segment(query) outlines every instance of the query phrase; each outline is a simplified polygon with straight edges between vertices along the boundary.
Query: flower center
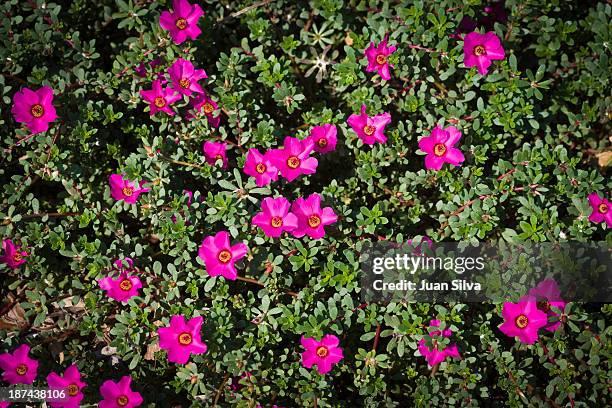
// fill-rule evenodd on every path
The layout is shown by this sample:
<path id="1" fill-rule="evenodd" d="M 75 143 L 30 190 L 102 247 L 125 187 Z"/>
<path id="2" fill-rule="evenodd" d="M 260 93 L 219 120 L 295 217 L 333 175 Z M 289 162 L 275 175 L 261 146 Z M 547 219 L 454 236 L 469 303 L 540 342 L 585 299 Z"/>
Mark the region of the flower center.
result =
<path id="1" fill-rule="evenodd" d="M 524 314 L 520 314 L 515 320 L 515 324 L 517 328 L 523 329 L 527 327 L 529 322 L 528 318 Z"/>
<path id="2" fill-rule="evenodd" d="M 212 104 L 207 102 L 203 105 L 203 109 L 205 114 L 211 114 L 214 110 L 214 108 Z"/>
<path id="3" fill-rule="evenodd" d="M 481 56 L 485 54 L 486 52 L 485 48 L 481 45 L 479 45 L 475 47 L 473 53 L 474 51 L 474 55 L 479 56 Z"/>
<path id="4" fill-rule="evenodd" d="M 134 191 L 132 187 L 124 187 L 122 190 L 123 195 L 129 197 L 134 193 Z"/>
<path id="5" fill-rule="evenodd" d="M 311 228 L 315 228 L 319 226 L 321 223 L 321 218 L 317 215 L 311 215 L 308 219 L 308 224 Z"/>
<path id="6" fill-rule="evenodd" d="M 223 156 L 221 154 L 217 154 L 215 157 L 215 160 L 223 160 Z"/>
<path id="7" fill-rule="evenodd" d="M 542 311 L 547 312 L 551 309 L 550 304 L 548 301 L 539 301 L 541 302 L 537 302 L 537 308 Z"/>
<path id="8" fill-rule="evenodd" d="M 189 79 L 183 78 L 181 80 L 180 78 L 179 84 L 181 88 L 185 89 L 189 88 L 190 84 L 190 83 Z"/>
<path id="9" fill-rule="evenodd" d="M 603 214 L 606 214 L 609 208 L 607 204 L 603 203 L 600 203 L 598 207 L 598 211 Z"/>
<path id="10" fill-rule="evenodd" d="M 381 54 L 378 54 L 376 58 L 376 62 L 380 65 L 382 65 L 386 63 L 387 61 L 387 57 L 385 55 Z"/>
<path id="11" fill-rule="evenodd" d="M 370 125 L 366 125 L 363 129 L 363 131 L 366 135 L 370 136 L 375 133 L 376 128 Z"/>
<path id="12" fill-rule="evenodd" d="M 191 344 L 193 340 L 192 336 L 190 333 L 184 332 L 185 333 L 181 333 L 178 338 L 179 344 L 186 346 Z"/>
<path id="13" fill-rule="evenodd" d="M 16 367 L 16 373 L 21 376 L 25 375 L 28 371 L 28 367 L 24 364 L 21 364 Z"/>
<path id="14" fill-rule="evenodd" d="M 129 291 L 132 287 L 133 286 L 131 281 L 128 279 L 124 279 L 120 282 L 119 286 L 121 290 L 125 291 Z"/>
<path id="15" fill-rule="evenodd" d="M 187 25 L 187 21 L 183 18 L 178 18 L 175 24 L 178 29 L 182 30 L 186 29 Z"/>
<path id="16" fill-rule="evenodd" d="M 21 253 L 17 252 L 13 255 L 13 261 L 15 262 L 19 262 L 21 261 L 23 257 L 22 257 Z"/>
<path id="17" fill-rule="evenodd" d="M 256 172 L 260 174 L 261 174 L 265 173 L 266 169 L 267 169 L 265 164 L 261 163 L 258 163 L 255 168 Z"/>
<path id="18" fill-rule="evenodd" d="M 158 108 L 163 108 L 166 104 L 166 102 L 164 98 L 162 97 L 156 97 L 154 100 L 154 105 Z"/>
<path id="19" fill-rule="evenodd" d="M 127 396 L 126 395 L 122 395 L 118 397 L 116 401 L 118 406 L 125 406 L 128 404 L 129 400 Z"/>
<path id="20" fill-rule="evenodd" d="M 328 144 L 328 143 L 327 139 L 323 138 L 320 138 L 317 142 L 318 146 L 322 148 L 326 147 Z"/>
<path id="21" fill-rule="evenodd" d="M 43 116 L 44 112 L 44 109 L 42 105 L 40 104 L 34 104 L 31 108 L 31 113 L 35 118 L 39 118 Z"/>
<path id="22" fill-rule="evenodd" d="M 295 156 L 292 156 L 287 159 L 287 166 L 292 169 L 295 169 L 299 167 L 300 163 L 301 162 L 299 158 Z"/>
<path id="23" fill-rule="evenodd" d="M 79 387 L 75 384 L 70 384 L 67 389 L 68 393 L 69 396 L 73 396 L 77 395 L 79 391 Z"/>
<path id="24" fill-rule="evenodd" d="M 281 217 L 278 217 L 276 216 L 271 218 L 271 223 L 272 227 L 277 228 L 281 227 L 283 225 L 283 221 Z"/>
<path id="25" fill-rule="evenodd" d="M 443 144 L 441 143 L 439 143 L 434 146 L 434 152 L 435 156 L 439 157 L 443 156 L 446 152 L 447 151 L 447 147 Z"/>
<path id="26" fill-rule="evenodd" d="M 323 346 L 319 346 L 316 351 L 316 353 L 318 357 L 322 358 L 326 357 L 329 353 L 327 347 Z"/>
<path id="27" fill-rule="evenodd" d="M 223 263 L 228 263 L 231 259 L 232 256 L 230 251 L 226 250 L 223 250 L 219 252 L 218 256 L 218 260 Z"/>

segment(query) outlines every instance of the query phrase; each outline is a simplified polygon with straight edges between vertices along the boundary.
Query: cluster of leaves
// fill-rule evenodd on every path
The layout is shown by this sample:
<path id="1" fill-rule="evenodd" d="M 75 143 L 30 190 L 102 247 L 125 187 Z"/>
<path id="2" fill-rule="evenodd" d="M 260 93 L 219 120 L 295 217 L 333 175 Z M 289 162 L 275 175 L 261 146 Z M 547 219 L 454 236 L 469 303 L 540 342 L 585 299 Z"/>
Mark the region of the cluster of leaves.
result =
<path id="1" fill-rule="evenodd" d="M 589 222 L 588 193 L 611 191 L 607 173 L 612 98 L 610 94 L 610 4 L 593 0 L 507 1 L 508 21 L 493 25 L 508 55 L 484 77 L 463 65 L 462 41 L 454 35 L 463 16 L 482 17 L 484 0 L 401 1 L 331 0 L 200 1 L 206 13 L 198 40 L 175 45 L 158 24 L 159 12 L 171 8 L 170 2 L 108 0 L 53 3 L 9 0 L 0 4 L 0 127 L 2 131 L 0 235 L 22 244 L 32 254 L 19 270 L 0 269 L 2 352 L 26 341 L 46 374 L 74 361 L 86 377 L 86 403 L 96 403 L 101 381 L 130 373 L 147 403 L 246 406 L 397 406 L 488 406 L 506 401 L 509 406 L 604 406 L 609 404 L 611 305 L 570 304 L 563 328 L 529 347 L 500 333 L 500 304 L 359 303 L 361 273 L 358 256 L 364 243 L 380 240 L 401 241 L 424 234 L 435 240 L 611 241 L 604 225 Z M 179 56 L 189 56 L 209 74 L 205 85 L 222 107 L 221 127 L 212 129 L 205 120 L 186 121 L 182 116 L 148 115 L 139 94 L 157 74 L 153 69 L 142 79 L 133 69 L 159 58 L 162 72 Z M 277 148 L 286 134 L 304 138 L 313 125 L 336 123 L 340 142 L 335 152 L 320 157 L 317 174 L 259 189 L 241 170 L 247 148 Z M 280 194 L 291 199 L 318 192 L 340 217 L 323 240 L 266 238 L 250 222 L 264 196 Z M 171 314 L 204 315 L 203 338 L 210 349 L 184 366 L 168 363 L 155 338 L 157 326 L 166 325 Z M 196 254 L 203 237 L 223 229 L 250 246 L 249 257 L 239 265 L 240 273 L 251 281 L 232 282 L 208 276 Z M 10 115 L 13 94 L 24 86 L 35 88 L 45 84 L 53 87 L 59 118 L 47 132 L 31 137 Z M 416 142 L 437 124 L 458 126 L 464 136 L 460 146 L 467 158 L 461 167 L 426 172 Z M 346 359 L 325 377 L 300 366 L 300 335 L 319 338 L 327 332 L 339 336 Z M 107 273 L 116 258 L 133 257 L 145 289 L 125 305 L 106 299 L 96 281 Z M 444 362 L 433 374 L 416 349 L 433 317 L 451 327 L 463 359 Z M 372 112 L 391 112 L 387 144 L 363 147 L 345 122 L 364 102 Z M 386 36 L 397 48 L 390 82 L 365 72 L 364 48 Z M 119 172 L 151 182 L 152 189 L 133 206 L 109 198 L 108 175 Z M 229 171 L 205 164 L 201 146 L 205 140 L 229 141 Z M 188 207 L 183 189 L 194 190 L 194 202 Z"/>

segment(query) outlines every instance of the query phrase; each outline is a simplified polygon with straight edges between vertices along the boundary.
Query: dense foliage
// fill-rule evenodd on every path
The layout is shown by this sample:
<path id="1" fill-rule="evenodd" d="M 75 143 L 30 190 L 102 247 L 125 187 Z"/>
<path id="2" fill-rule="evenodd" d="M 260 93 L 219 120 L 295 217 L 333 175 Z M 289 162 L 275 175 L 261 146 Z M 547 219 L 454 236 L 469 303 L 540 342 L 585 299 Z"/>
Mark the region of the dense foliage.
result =
<path id="1" fill-rule="evenodd" d="M 0 6 L 0 112 L 1 146 L 0 238 L 9 239 L 28 254 L 18 267 L 0 266 L 0 352 L 10 352 L 25 343 L 39 364 L 35 385 L 46 386 L 47 375 L 76 363 L 86 385 L 82 405 L 99 403 L 101 383 L 129 375 L 145 406 L 484 406 L 610 406 L 611 305 L 567 303 L 557 331 L 541 331 L 535 344 L 526 344 L 501 332 L 503 304 L 366 303 L 361 300 L 359 255 L 365 243 L 387 240 L 400 242 L 426 236 L 435 241 L 609 241 L 607 222 L 592 222 L 589 193 L 610 198 L 609 169 L 612 108 L 610 59 L 612 7 L 607 1 L 507 1 L 492 8 L 483 0 L 400 1 L 332 0 L 201 1 L 200 35 L 177 44 L 160 24 L 160 13 L 173 8 L 172 2 L 139 0 L 62 1 L 6 0 Z M 311 154 L 318 160 L 317 171 L 259 186 L 243 169 L 249 148 L 262 152 L 283 147 L 285 135 L 305 139 L 315 125 L 335 124 L 338 144 L 332 152 Z M 320 239 L 293 232 L 272 239 L 251 222 L 266 197 L 285 197 L 292 203 L 315 194 L 338 216 Z M 178 95 L 170 113 L 149 113 L 156 100 L 145 92 L 171 79 L 167 71 L 181 57 L 208 75 L 199 81 L 216 109 L 194 117 L 191 96 Z M 167 327 L 173 315 L 203 316 L 201 335 L 208 351 L 192 355 L 187 364 L 170 363 L 166 350 L 160 350 L 158 328 Z M 34 133 L 11 113 L 18 90 L 51 87 L 57 117 L 44 132 Z M 205 238 L 227 230 L 231 244 L 244 243 L 249 252 L 235 262 L 238 280 L 212 275 L 198 251 Z M 465 157 L 458 166 L 445 163 L 440 170 L 426 169 L 419 141 L 437 127 L 455 126 L 463 136 L 455 146 Z M 493 61 L 485 76 L 464 64 L 464 35 L 494 31 L 506 53 Z M 338 337 L 344 358 L 325 374 L 301 365 L 302 337 L 320 339 L 327 333 Z M 461 356 L 429 366 L 419 349 L 433 318 L 445 323 Z M 125 303 L 112 299 L 98 281 L 127 266 L 128 256 L 143 287 Z M 359 113 L 364 104 L 370 117 L 389 113 L 385 143 L 365 144 L 346 121 Z M 387 38 L 396 50 L 389 54 L 390 80 L 368 70 L 365 49 Z M 144 184 L 134 204 L 116 198 L 127 190 L 108 184 L 113 173 Z M 204 142 L 227 142 L 226 156 L 203 152 Z"/>

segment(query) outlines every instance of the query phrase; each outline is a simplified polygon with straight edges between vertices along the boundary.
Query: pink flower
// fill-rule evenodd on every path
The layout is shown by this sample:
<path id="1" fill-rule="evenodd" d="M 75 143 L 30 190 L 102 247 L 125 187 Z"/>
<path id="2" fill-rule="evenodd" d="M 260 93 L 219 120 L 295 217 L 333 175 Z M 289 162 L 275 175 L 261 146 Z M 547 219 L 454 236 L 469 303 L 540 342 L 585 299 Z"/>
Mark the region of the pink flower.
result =
<path id="1" fill-rule="evenodd" d="M 131 376 L 123 376 L 118 383 L 111 380 L 106 380 L 100 388 L 100 393 L 103 398 L 103 400 L 99 402 L 99 408 L 131 408 L 136 407 L 142 404 L 143 399 L 140 393 L 131 390 L 130 384 L 132 380 Z"/>
<path id="2" fill-rule="evenodd" d="M 477 32 L 472 32 L 466 35 L 464 39 L 464 63 L 466 67 L 477 67 L 478 71 L 481 75 L 486 75 L 492 60 L 503 60 L 505 57 L 505 52 L 500 40 L 495 33 L 491 31 L 485 34 L 481 34 Z"/>
<path id="3" fill-rule="evenodd" d="M 211 165 L 215 165 L 218 160 L 222 160 L 222 168 L 226 169 L 228 165 L 228 161 L 226 153 L 227 143 L 225 142 L 214 142 L 206 141 L 203 145 L 203 151 L 205 155 L 206 162 Z"/>
<path id="4" fill-rule="evenodd" d="M 193 64 L 189 61 L 179 57 L 173 64 L 168 71 L 173 84 L 173 88 L 181 94 L 189 96 L 194 92 L 202 94 L 205 92 L 197 81 L 208 77 L 204 70 L 200 69 L 195 69 Z"/>
<path id="5" fill-rule="evenodd" d="M 426 339 L 421 339 L 418 345 L 418 349 L 422 356 L 424 356 L 431 367 L 442 362 L 448 357 L 461 358 L 457 348 L 456 344 L 452 343 L 443 348 L 439 343 L 440 337 L 444 337 L 449 338 L 452 334 L 452 330 L 446 329 L 442 331 L 438 330 L 429 331 L 429 335 L 432 339 L 432 346 L 428 347 Z M 430 320 L 430 328 L 440 326 L 440 320 Z"/>
<path id="6" fill-rule="evenodd" d="M 124 268 L 120 260 L 116 261 L 115 265 L 120 271 L 119 275 L 116 280 L 109 276 L 102 279 L 98 280 L 101 289 L 107 291 L 107 296 L 117 301 L 125 303 L 131 298 L 139 295 L 138 289 L 142 288 L 142 284 L 140 280 L 137 276 L 129 276 L 128 271 L 132 269 L 133 264 L 130 258 L 126 258 L 126 260 L 130 266 L 129 270 Z"/>
<path id="7" fill-rule="evenodd" d="M 384 36 L 386 37 L 380 42 L 378 46 L 375 46 L 374 42 L 371 42 L 369 47 L 364 51 L 368 61 L 368 65 L 366 69 L 367 72 L 378 72 L 382 79 L 387 80 L 391 79 L 389 67 L 393 68 L 393 65 L 388 63 L 388 56 L 395 52 L 396 48 L 395 46 L 387 47 L 388 36 Z"/>
<path id="8" fill-rule="evenodd" d="M 146 183 L 145 181 L 141 181 L 137 187 L 136 183 L 124 178 L 121 174 L 112 174 L 109 178 L 111 192 L 111 196 L 118 201 L 123 200 L 127 203 L 132 204 L 136 203 L 140 194 L 151 190 L 148 188 L 142 188 L 142 185 Z"/>
<path id="9" fill-rule="evenodd" d="M 25 263 L 26 261 L 25 257 L 29 255 L 26 251 L 22 251 L 20 247 L 13 244 L 12 240 L 8 239 L 4 239 L 2 244 L 4 255 L 0 257 L 0 263 L 5 263 L 9 267 L 13 269 L 17 269 L 21 265 Z"/>
<path id="10" fill-rule="evenodd" d="M 246 159 L 243 170 L 246 174 L 254 177 L 256 181 L 257 186 L 262 187 L 268 184 L 273 180 L 276 181 L 278 178 L 278 170 L 274 165 L 270 159 L 270 154 L 268 153 L 262 155 L 257 148 L 251 148 L 247 153 Z"/>
<path id="11" fill-rule="evenodd" d="M 424 137 L 419 140 L 419 148 L 427 154 L 425 158 L 425 168 L 433 170 L 440 170 L 445 162 L 458 167 L 464 160 L 464 154 L 458 149 L 453 146 L 461 139 L 461 133 L 457 128 L 450 126 L 443 129 L 437 126 L 432 131 L 430 136 Z"/>
<path id="12" fill-rule="evenodd" d="M 0 368 L 4 371 L 2 379 L 12 385 L 17 384 L 32 384 L 37 376 L 38 362 L 28 356 L 30 349 L 29 345 L 23 344 L 14 350 L 12 354 L 7 352 L 7 353 L 0 354 Z"/>
<path id="13" fill-rule="evenodd" d="M 492 30 L 495 22 L 503 23 L 507 21 L 508 15 L 507 11 L 505 10 L 503 1 L 490 2 L 488 6 L 485 6 L 484 11 L 487 15 L 481 19 L 481 23 L 487 28 Z"/>
<path id="14" fill-rule="evenodd" d="M 150 61 L 146 66 L 144 62 L 143 62 L 138 65 L 134 70 L 137 75 L 143 78 L 147 76 L 147 65 L 152 69 L 159 65 L 161 60 L 157 59 L 153 59 L 155 60 Z"/>
<path id="15" fill-rule="evenodd" d="M 165 112 L 173 117 L 176 113 L 171 109 L 171 105 L 175 102 L 181 99 L 181 94 L 176 93 L 174 89 L 170 87 L 162 88 L 161 80 L 157 80 L 153 81 L 151 90 L 141 90 L 140 95 L 149 103 L 150 109 L 150 117 L 161 111 Z"/>
<path id="16" fill-rule="evenodd" d="M 588 200 L 592 208 L 592 212 L 588 218 L 591 222 L 600 223 L 605 221 L 608 228 L 612 227 L 612 218 L 611 203 L 604 197 L 600 198 L 597 193 L 594 192 L 588 195 Z"/>
<path id="17" fill-rule="evenodd" d="M 76 365 L 73 364 L 65 370 L 63 377 L 52 371 L 47 377 L 47 382 L 50 389 L 66 390 L 66 399 L 64 399 L 60 402 L 49 401 L 49 405 L 54 408 L 80 408 L 80 402 L 83 398 L 82 388 L 86 387 L 86 383 L 81 381 L 81 375 Z"/>
<path id="18" fill-rule="evenodd" d="M 205 343 L 201 341 L 200 334 L 203 318 L 200 316 L 195 317 L 186 322 L 184 316 L 180 315 L 171 316 L 170 327 L 163 327 L 158 329 L 159 339 L 159 344 L 162 349 L 168 350 L 168 361 L 180 364 L 186 364 L 190 358 L 190 354 L 202 354 L 207 351 L 207 347 Z"/>
<path id="19" fill-rule="evenodd" d="M 302 174 L 315 174 L 318 163 L 317 158 L 309 157 L 314 148 L 313 142 L 309 140 L 300 141 L 299 139 L 287 136 L 284 140 L 284 147 L 281 149 L 275 149 L 268 152 L 270 159 L 279 170 L 281 175 L 291 182 Z"/>
<path id="20" fill-rule="evenodd" d="M 13 105 L 11 111 L 16 121 L 22 123 L 24 122 L 33 135 L 48 130 L 49 123 L 54 121 L 57 117 L 56 111 L 53 105 L 53 89 L 48 86 L 44 86 L 35 91 L 28 88 L 24 88 L 16 93 L 13 98 Z"/>
<path id="21" fill-rule="evenodd" d="M 428 249 L 431 250 L 433 249 L 433 241 L 427 236 L 423 236 L 419 245 L 414 247 L 413 252 L 412 250 L 413 255 L 417 256 L 421 256 L 423 253 L 423 249 L 424 245 L 427 245 Z M 407 242 L 409 248 L 413 247 L 413 240 L 409 239 Z"/>
<path id="22" fill-rule="evenodd" d="M 190 102 L 195 112 L 191 112 L 186 115 L 186 119 L 192 120 L 196 118 L 200 112 L 204 113 L 208 121 L 211 126 L 217 128 L 220 122 L 220 113 L 214 116 L 214 112 L 219 108 L 217 103 L 213 100 L 205 93 L 199 94 L 194 98 Z"/>
<path id="23" fill-rule="evenodd" d="M 387 138 L 384 134 L 384 129 L 391 121 L 391 115 L 386 112 L 373 117 L 369 117 L 366 112 L 366 105 L 364 104 L 361 108 L 361 115 L 353 114 L 349 116 L 347 122 L 365 144 L 372 145 L 377 142 L 384 143 L 386 142 Z"/>
<path id="24" fill-rule="evenodd" d="M 502 314 L 504 318 L 504 323 L 499 326 L 500 331 L 510 337 L 518 337 L 521 342 L 525 344 L 533 344 L 538 338 L 538 330 L 547 325 L 547 315 L 538 309 L 535 301 L 528 301 L 522 300 L 517 303 L 505 302 L 503 306 Z"/>
<path id="25" fill-rule="evenodd" d="M 188 38 L 194 40 L 200 35 L 201 31 L 198 26 L 198 21 L 205 13 L 198 4 L 191 5 L 187 0 L 173 0 L 173 12 L 163 11 L 160 16 L 160 26 L 165 30 L 169 31 L 171 37 L 175 44 L 181 44 Z"/>
<path id="26" fill-rule="evenodd" d="M 0 401 L 0 408 L 8 408 L 10 406 L 10 402 Z"/>
<path id="27" fill-rule="evenodd" d="M 297 216 L 298 222 L 298 227 L 292 232 L 295 237 L 300 237 L 307 235 L 314 239 L 319 239 L 325 236 L 324 226 L 337 222 L 337 216 L 331 207 L 326 207 L 321 210 L 321 197 L 318 193 L 313 193 L 305 200 L 301 197 L 296 200 L 292 206 L 292 212 Z"/>
<path id="28" fill-rule="evenodd" d="M 247 246 L 243 243 L 238 243 L 230 247 L 229 233 L 225 231 L 220 231 L 214 236 L 209 236 L 204 239 L 198 251 L 198 256 L 204 260 L 206 269 L 209 275 L 213 277 L 220 275 L 230 280 L 235 280 L 237 276 L 237 272 L 233 264 L 245 256 L 248 250 Z"/>
<path id="29" fill-rule="evenodd" d="M 317 341 L 313 338 L 309 338 L 301 337 L 301 344 L 306 349 L 302 354 L 302 365 L 307 368 L 311 368 L 315 364 L 319 373 L 324 374 L 330 371 L 333 365 L 337 363 L 343 359 L 343 350 L 339 346 L 339 340 L 336 336 L 327 334 L 323 337 L 321 341 Z"/>
<path id="30" fill-rule="evenodd" d="M 254 216 L 252 220 L 253 225 L 259 226 L 267 237 L 280 237 L 284 231 L 293 231 L 298 225 L 297 217 L 293 214 L 289 212 L 290 204 L 288 200 L 283 197 L 274 198 L 266 197 L 263 201 L 261 207 L 262 211 Z"/>
<path id="31" fill-rule="evenodd" d="M 133 265 L 133 261 L 130 257 L 126 257 L 123 259 L 117 259 L 113 264 L 115 268 L 121 272 L 130 271 L 134 269 Z"/>
<path id="32" fill-rule="evenodd" d="M 335 125 L 331 124 L 325 124 L 321 126 L 317 126 L 313 127 L 308 138 L 308 139 L 314 143 L 314 149 L 316 152 L 324 154 L 335 150 L 337 142 L 337 129 Z"/>
<path id="33" fill-rule="evenodd" d="M 561 298 L 559 289 L 555 279 L 547 278 L 541 282 L 534 288 L 530 289 L 527 296 L 523 300 L 536 302 L 537 308 L 547 314 L 547 324 L 544 328 L 549 331 L 554 332 L 561 326 L 560 316 L 552 309 L 553 307 L 563 312 L 567 303 Z M 551 317 L 556 321 L 550 322 Z"/>

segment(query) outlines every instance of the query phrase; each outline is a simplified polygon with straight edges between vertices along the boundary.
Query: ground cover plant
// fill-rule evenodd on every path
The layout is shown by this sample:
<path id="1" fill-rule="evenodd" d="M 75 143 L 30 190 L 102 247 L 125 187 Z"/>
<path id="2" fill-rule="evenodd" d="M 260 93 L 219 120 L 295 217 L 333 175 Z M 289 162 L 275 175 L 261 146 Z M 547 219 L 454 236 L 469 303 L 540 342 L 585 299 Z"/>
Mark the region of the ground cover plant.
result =
<path id="1" fill-rule="evenodd" d="M 216 1 L 80 0 L 75 1 L 9 0 L 0 3 L 0 127 L 1 131 L 0 254 L 0 385 L 25 384 L 66 389 L 68 399 L 49 403 L 53 407 L 220 406 L 256 407 L 453 406 L 601 407 L 610 405 L 610 304 L 566 301 L 552 281 L 544 281 L 520 299 L 480 303 L 362 302 L 360 254 L 365 245 L 377 242 L 610 242 L 612 219 L 609 176 L 612 108 L 610 62 L 612 6 L 609 1 L 441 0 L 437 1 L 309 0 Z"/>

